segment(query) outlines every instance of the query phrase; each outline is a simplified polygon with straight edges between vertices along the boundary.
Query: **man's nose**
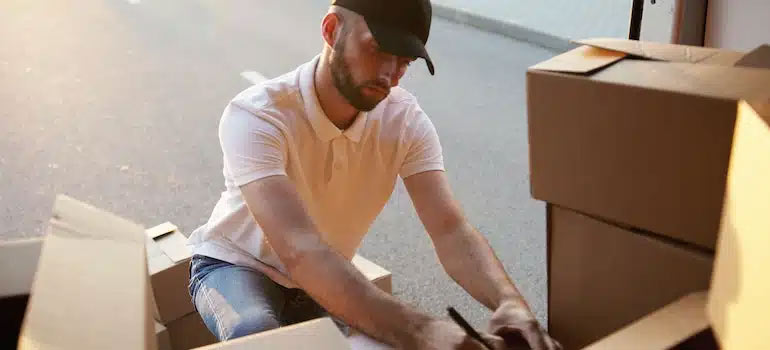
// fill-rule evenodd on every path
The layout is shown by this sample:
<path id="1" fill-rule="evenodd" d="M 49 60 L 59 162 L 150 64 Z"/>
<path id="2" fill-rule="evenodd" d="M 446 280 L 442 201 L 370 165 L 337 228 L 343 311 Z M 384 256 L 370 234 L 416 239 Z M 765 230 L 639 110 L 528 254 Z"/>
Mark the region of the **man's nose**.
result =
<path id="1" fill-rule="evenodd" d="M 389 54 L 385 54 L 382 58 L 383 60 L 381 66 L 380 73 L 380 77 L 389 80 L 398 76 L 398 57 L 394 55 Z"/>

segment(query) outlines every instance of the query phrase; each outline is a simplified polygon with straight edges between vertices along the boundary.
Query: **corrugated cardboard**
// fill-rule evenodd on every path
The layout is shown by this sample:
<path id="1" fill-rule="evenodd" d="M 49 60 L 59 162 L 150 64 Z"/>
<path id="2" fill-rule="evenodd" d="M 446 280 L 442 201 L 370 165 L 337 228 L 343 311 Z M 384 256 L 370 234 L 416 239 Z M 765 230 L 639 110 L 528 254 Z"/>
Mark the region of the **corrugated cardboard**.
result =
<path id="1" fill-rule="evenodd" d="M 767 270 L 770 265 L 770 107 L 769 99 L 763 113 L 758 111 L 747 103 L 740 104 L 730 166 L 715 269 L 708 309 L 708 314 L 723 349 L 760 349 L 770 347 L 770 323 L 767 318 L 770 311 L 770 275 Z"/>
<path id="2" fill-rule="evenodd" d="M 197 312 L 193 312 L 169 323 L 164 326 L 168 329 L 172 350 L 186 350 L 200 347 L 215 343 L 219 340 L 210 332 Z"/>
<path id="3" fill-rule="evenodd" d="M 147 243 L 148 265 L 156 306 L 156 317 L 163 325 L 195 311 L 188 291 L 189 277 L 189 262 L 192 255 L 186 245 L 186 238 L 178 231 L 176 226 L 168 222 L 146 230 L 149 239 Z"/>
<path id="4" fill-rule="evenodd" d="M 204 347 L 197 350 L 243 350 L 262 349 L 285 350 L 304 349 L 327 350 L 338 350 L 351 349 L 349 343 L 330 318 L 321 318 L 260 333 Z"/>
<path id="5" fill-rule="evenodd" d="M 54 214 L 43 244 L 27 310 L 19 340 L 19 349 L 156 349 L 155 335 L 149 298 L 150 293 L 145 254 L 145 237 L 143 227 L 65 196 L 58 196 L 54 206 Z"/>
<path id="6" fill-rule="evenodd" d="M 369 260 L 359 255 L 355 255 L 352 260 L 352 264 L 369 280 L 379 288 L 387 293 L 392 294 L 392 276 L 390 272 Z"/>
<path id="7" fill-rule="evenodd" d="M 0 242 L 0 290 L 0 337 L 0 349 L 16 349 L 21 327 L 37 265 L 42 244 L 42 239 L 31 239 L 29 240 L 21 240 Z"/>
<path id="8" fill-rule="evenodd" d="M 589 350 L 662 350 L 674 347 L 708 328 L 709 324 L 705 312 L 707 297 L 707 292 L 698 292 L 689 295 L 656 311 L 589 346 L 584 349 Z"/>
<path id="9" fill-rule="evenodd" d="M 582 41 L 595 47 L 590 49 L 584 47 L 532 67 L 527 74 L 531 184 L 532 197 L 612 221 L 658 233 L 712 250 L 715 248 L 736 114 L 741 99 L 756 104 L 764 101 L 770 81 L 770 70 L 728 66 L 738 60 L 736 53 L 711 49 L 615 40 Z M 629 55 L 617 60 L 598 46 Z M 578 75 L 576 67 L 585 67 Z"/>
<path id="10" fill-rule="evenodd" d="M 166 327 L 162 324 L 156 321 L 155 324 L 155 333 L 158 345 L 158 350 L 172 350 L 170 336 Z"/>
<path id="11" fill-rule="evenodd" d="M 592 343 L 651 312 L 687 294 L 708 288 L 713 259 L 712 255 L 664 240 L 624 229 L 567 209 L 548 204 L 549 328 L 549 332 L 568 349 L 577 349 Z"/>

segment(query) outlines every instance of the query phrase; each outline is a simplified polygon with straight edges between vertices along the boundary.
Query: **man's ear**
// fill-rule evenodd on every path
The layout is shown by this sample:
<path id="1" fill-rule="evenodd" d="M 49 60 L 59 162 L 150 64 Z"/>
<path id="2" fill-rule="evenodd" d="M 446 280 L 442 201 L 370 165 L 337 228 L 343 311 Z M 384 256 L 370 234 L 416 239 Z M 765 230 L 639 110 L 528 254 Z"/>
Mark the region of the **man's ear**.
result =
<path id="1" fill-rule="evenodd" d="M 334 44 L 337 38 L 339 26 L 342 24 L 339 16 L 335 13 L 327 13 L 322 21 L 322 36 L 325 43 L 330 47 L 334 47 Z"/>

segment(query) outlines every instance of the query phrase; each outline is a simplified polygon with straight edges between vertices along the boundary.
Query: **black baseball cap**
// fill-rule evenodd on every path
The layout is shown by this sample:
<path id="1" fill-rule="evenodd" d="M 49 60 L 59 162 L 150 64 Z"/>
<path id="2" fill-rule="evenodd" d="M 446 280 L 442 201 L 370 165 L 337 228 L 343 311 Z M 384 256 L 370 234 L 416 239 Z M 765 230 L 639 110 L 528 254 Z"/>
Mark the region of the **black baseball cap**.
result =
<path id="1" fill-rule="evenodd" d="M 434 73 L 434 66 L 425 48 L 429 34 L 432 16 L 432 9 L 430 0 L 334 0 L 332 4 L 352 11 L 362 16 L 367 24 L 374 38 L 382 50 L 394 55 L 404 57 L 422 57 L 425 61 L 432 76 Z"/>

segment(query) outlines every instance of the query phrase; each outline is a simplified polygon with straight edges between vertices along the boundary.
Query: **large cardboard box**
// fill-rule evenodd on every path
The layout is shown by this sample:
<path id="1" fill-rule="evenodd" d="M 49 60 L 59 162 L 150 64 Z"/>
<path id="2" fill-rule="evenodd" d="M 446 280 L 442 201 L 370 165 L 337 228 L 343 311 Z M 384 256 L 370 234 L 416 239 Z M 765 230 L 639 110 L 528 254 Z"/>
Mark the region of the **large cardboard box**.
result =
<path id="1" fill-rule="evenodd" d="M 658 233 L 712 250 L 716 244 L 736 116 L 743 101 L 756 108 L 766 102 L 770 80 L 770 70 L 732 66 L 744 55 L 736 52 L 704 48 L 611 39 L 594 39 L 580 42 L 583 46 L 532 67 L 527 71 L 531 184 L 532 197 L 611 221 Z"/>
<path id="2" fill-rule="evenodd" d="M 265 349 L 284 350 L 305 349 L 328 350 L 338 350 L 351 349 L 349 343 L 330 318 L 317 319 L 282 328 L 211 345 L 197 350 L 238 350 Z"/>
<path id="3" fill-rule="evenodd" d="M 155 323 L 155 333 L 158 346 L 158 350 L 172 350 L 171 342 L 169 333 L 167 328 L 156 320 Z"/>
<path id="4" fill-rule="evenodd" d="M 156 305 L 156 318 L 164 325 L 195 311 L 189 294 L 188 287 L 190 277 L 189 272 L 191 253 L 186 245 L 186 237 L 172 224 L 167 222 L 149 229 L 145 232 L 149 238 L 147 245 L 148 266 Z"/>
<path id="5" fill-rule="evenodd" d="M 616 226 L 571 210 L 548 204 L 549 332 L 568 349 L 579 349 L 607 335 L 665 305 L 689 293 L 707 289 L 709 285 L 713 259 L 711 254 L 663 239 Z"/>
<path id="6" fill-rule="evenodd" d="M 705 310 L 707 298 L 707 292 L 697 292 L 686 296 L 656 311 L 589 346 L 584 350 L 662 350 L 666 349 L 679 350 L 702 350 L 717 349 L 717 344 L 710 330 Z"/>
<path id="7" fill-rule="evenodd" d="M 146 263 L 144 230 L 138 225 L 65 196 L 58 196 L 54 205 L 53 216 L 41 247 L 35 241 L 5 244 L 3 258 L 20 258 L 9 265 L 3 264 L 4 285 L 11 286 L 2 293 L 8 295 L 24 295 L 34 274 L 31 290 L 18 341 L 18 349 L 156 349 L 156 344 L 149 283 Z"/>
<path id="8" fill-rule="evenodd" d="M 723 349 L 761 349 L 770 347 L 770 323 L 767 318 L 770 311 L 770 274 L 767 269 L 770 264 L 770 98 L 760 106 L 743 103 L 739 105 L 725 200 L 715 267 L 708 308 L 708 314 Z M 765 64 L 770 66 L 770 56 L 766 56 Z"/>

